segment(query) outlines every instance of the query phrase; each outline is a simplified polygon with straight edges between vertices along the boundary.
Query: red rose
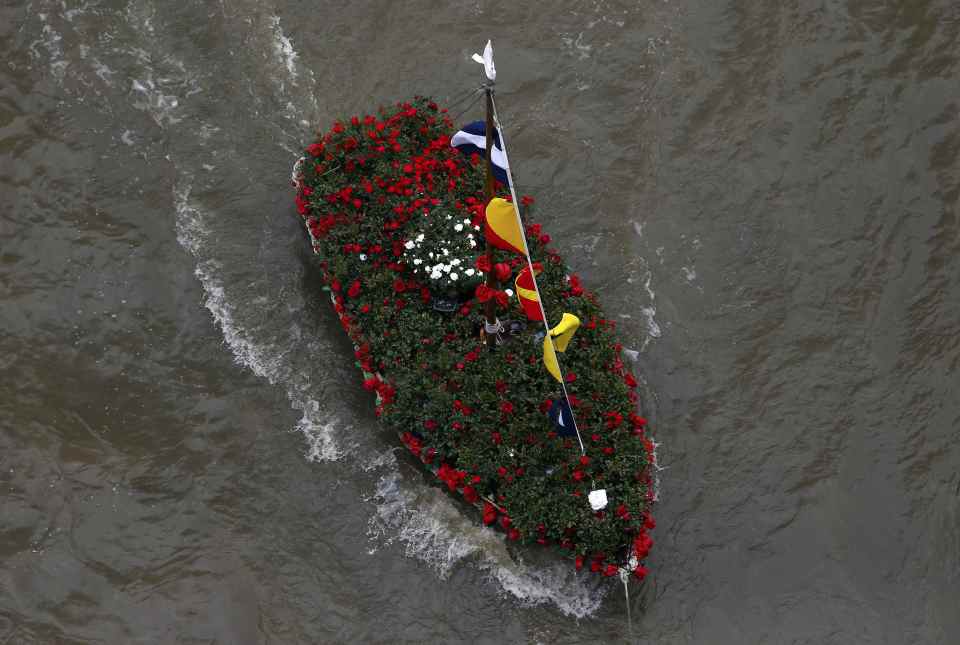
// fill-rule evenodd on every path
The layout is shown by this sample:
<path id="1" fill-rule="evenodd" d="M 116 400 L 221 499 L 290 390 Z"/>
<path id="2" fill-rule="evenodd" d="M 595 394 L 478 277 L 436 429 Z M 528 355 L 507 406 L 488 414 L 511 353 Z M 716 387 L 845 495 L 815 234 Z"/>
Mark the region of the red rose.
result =
<path id="1" fill-rule="evenodd" d="M 511 275 L 512 271 L 509 265 L 505 263 L 498 263 L 493 266 L 495 276 L 498 281 L 503 282 L 507 281 Z"/>
<path id="2" fill-rule="evenodd" d="M 566 380 L 568 383 L 572 383 L 576 381 L 577 377 L 575 373 L 571 372 L 566 375 Z"/>
<path id="3" fill-rule="evenodd" d="M 361 313 L 367 313 L 369 312 L 371 308 L 369 304 L 363 304 L 360 309 Z"/>
<path id="4" fill-rule="evenodd" d="M 513 541 L 519 540 L 521 536 L 520 531 L 514 528 L 511 528 L 508 533 L 508 538 Z"/>
<path id="5" fill-rule="evenodd" d="M 351 285 L 347 293 L 350 298 L 356 298 L 360 294 L 361 290 L 361 285 L 359 280 L 355 280 Z"/>
<path id="6" fill-rule="evenodd" d="M 491 261 L 487 255 L 481 255 L 476 259 L 475 264 L 476 268 L 480 271 L 486 273 L 490 272 L 491 268 Z"/>
<path id="7" fill-rule="evenodd" d="M 617 575 L 618 571 L 618 567 L 613 564 L 608 564 L 603 573 L 607 577 L 611 577 Z"/>
<path id="8" fill-rule="evenodd" d="M 497 514 L 496 508 L 490 503 L 485 501 L 483 511 L 483 521 L 485 525 L 489 525 L 493 524 L 496 520 Z"/>
<path id="9" fill-rule="evenodd" d="M 496 291 L 490 288 L 485 284 L 480 284 L 476 287 L 475 294 L 479 302 L 484 303 L 491 299 L 495 295 Z"/>
<path id="10" fill-rule="evenodd" d="M 512 403 L 508 401 L 505 401 L 500 404 L 500 409 L 503 414 L 507 415 L 511 415 L 514 411 L 514 407 Z"/>
<path id="11" fill-rule="evenodd" d="M 492 432 L 491 435 L 492 440 L 495 445 L 500 445 L 502 442 L 502 437 L 500 433 L 498 432 Z"/>
<path id="12" fill-rule="evenodd" d="M 628 371 L 624 376 L 624 381 L 629 388 L 635 388 L 638 384 L 636 380 L 633 375 Z"/>
<path id="13" fill-rule="evenodd" d="M 584 557 L 581 555 L 577 555 L 575 558 L 575 567 L 578 571 L 582 568 L 584 561 Z"/>
<path id="14" fill-rule="evenodd" d="M 579 459 L 579 461 L 581 465 L 586 466 L 590 463 L 590 458 L 586 455 L 582 455 Z"/>
<path id="15" fill-rule="evenodd" d="M 633 570 L 633 575 L 639 580 L 643 580 L 648 574 L 648 569 L 642 566 L 638 566 Z"/>
<path id="16" fill-rule="evenodd" d="M 472 504 L 478 502 L 479 496 L 475 488 L 468 485 L 463 487 L 463 493 L 465 501 Z"/>
<path id="17" fill-rule="evenodd" d="M 528 206 L 534 203 L 534 198 L 528 195 L 523 195 L 521 198 L 521 204 L 524 206 Z"/>
<path id="18" fill-rule="evenodd" d="M 584 477 L 584 475 L 583 471 L 577 470 L 575 470 L 572 475 L 575 481 L 582 481 Z"/>
<path id="19" fill-rule="evenodd" d="M 497 471 L 499 476 L 503 477 L 507 475 L 507 470 L 505 467 L 501 466 L 500 468 L 499 466 Z"/>

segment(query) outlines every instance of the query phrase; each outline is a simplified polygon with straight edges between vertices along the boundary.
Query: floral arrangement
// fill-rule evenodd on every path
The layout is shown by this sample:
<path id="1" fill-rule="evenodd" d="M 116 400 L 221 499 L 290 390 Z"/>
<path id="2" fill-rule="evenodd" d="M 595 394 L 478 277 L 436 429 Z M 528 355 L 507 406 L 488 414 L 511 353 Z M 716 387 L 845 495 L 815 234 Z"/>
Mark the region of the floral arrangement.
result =
<path id="1" fill-rule="evenodd" d="M 496 351 L 489 351 L 475 334 L 485 301 L 495 301 L 500 319 L 523 319 L 521 307 L 506 289 L 487 287 L 478 277 L 492 270 L 502 285 L 509 285 L 522 264 L 519 256 L 497 250 L 491 263 L 484 254 L 483 160 L 466 158 L 449 145 L 453 124 L 432 100 L 418 98 L 372 114 L 339 121 L 310 144 L 294 172 L 297 209 L 306 226 L 341 325 L 352 340 L 364 387 L 376 395 L 376 412 L 384 425 L 397 432 L 406 448 L 454 494 L 479 510 L 479 521 L 503 530 L 510 541 L 555 546 L 577 566 L 607 576 L 628 572 L 641 579 L 648 573 L 643 563 L 651 548 L 652 505 L 656 498 L 656 447 L 645 418 L 637 413 L 637 381 L 624 364 L 613 321 L 605 319 L 596 298 L 564 264 L 538 223 L 526 228 L 532 258 L 543 268 L 538 280 L 548 320 L 557 321 L 565 310 L 584 322 L 563 357 L 566 385 L 586 448 L 583 456 L 575 438 L 560 435 L 546 413 L 559 392 L 558 383 L 545 371 L 534 325 Z M 465 281 L 475 285 L 452 313 L 437 312 L 428 305 L 438 290 L 448 290 Z M 587 494 L 605 488 L 610 503 L 604 510 L 592 511 Z M 534 200 L 524 196 L 522 204 L 526 222 Z"/>
<path id="2" fill-rule="evenodd" d="M 485 273 L 474 266 L 482 236 L 479 226 L 473 225 L 471 219 L 458 213 L 435 212 L 431 215 L 418 218 L 418 232 L 404 243 L 404 253 L 400 258 L 415 279 L 424 281 L 432 291 L 453 295 L 472 294 L 477 286 L 485 279 Z"/>

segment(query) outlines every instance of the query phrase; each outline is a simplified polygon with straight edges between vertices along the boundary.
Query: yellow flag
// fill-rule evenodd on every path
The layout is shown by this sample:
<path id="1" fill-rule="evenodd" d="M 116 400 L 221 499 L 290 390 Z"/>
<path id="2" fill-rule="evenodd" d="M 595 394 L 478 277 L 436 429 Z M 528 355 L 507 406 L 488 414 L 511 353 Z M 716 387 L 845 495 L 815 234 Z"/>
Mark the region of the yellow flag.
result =
<path id="1" fill-rule="evenodd" d="M 549 336 L 545 336 L 543 344 L 544 352 L 544 363 L 547 371 L 557 380 L 562 382 L 560 370 L 556 355 L 552 338 Z"/>
<path id="2" fill-rule="evenodd" d="M 550 330 L 550 334 L 555 340 L 556 347 L 559 351 L 564 352 L 567 346 L 580 325 L 580 321 L 578 317 L 572 314 L 567 313 L 563 313 L 562 318 L 559 324 Z"/>
<path id="3" fill-rule="evenodd" d="M 486 224 L 485 235 L 487 240 L 495 247 L 516 252 L 521 254 L 525 253 L 525 244 L 523 234 L 519 227 L 514 205 L 501 198 L 495 197 L 486 205 Z"/>
<path id="4" fill-rule="evenodd" d="M 547 370 L 556 380 L 562 381 L 560 369 L 555 350 L 564 352 L 573 336 L 580 325 L 580 320 L 575 315 L 564 313 L 560 323 L 550 330 L 550 334 L 545 336 L 543 345 L 544 357 L 544 363 Z"/>

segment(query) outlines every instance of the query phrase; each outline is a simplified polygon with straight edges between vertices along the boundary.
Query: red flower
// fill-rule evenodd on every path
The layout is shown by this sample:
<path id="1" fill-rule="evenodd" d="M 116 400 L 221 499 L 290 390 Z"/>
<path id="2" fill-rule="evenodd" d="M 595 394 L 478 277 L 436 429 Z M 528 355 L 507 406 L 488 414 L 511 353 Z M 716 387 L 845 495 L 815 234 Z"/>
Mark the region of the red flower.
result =
<path id="1" fill-rule="evenodd" d="M 638 384 L 634 376 L 628 371 L 624 376 L 624 381 L 629 388 L 635 388 Z"/>
<path id="2" fill-rule="evenodd" d="M 350 298 L 356 298 L 360 294 L 361 290 L 361 285 L 359 280 L 355 280 L 351 285 L 347 293 Z"/>
<path id="3" fill-rule="evenodd" d="M 642 566 L 638 566 L 633 570 L 633 575 L 639 580 L 643 580 L 648 574 L 648 569 Z"/>
<path id="4" fill-rule="evenodd" d="M 514 528 L 511 528 L 508 533 L 508 538 L 513 541 L 519 540 L 521 536 L 520 531 Z"/>
<path id="5" fill-rule="evenodd" d="M 622 423 L 623 417 L 619 412 L 614 411 L 603 414 L 607 419 L 606 426 L 607 424 L 607 428 L 612 429 L 619 427 Z"/>
<path id="6" fill-rule="evenodd" d="M 367 313 L 369 312 L 371 308 L 369 304 L 363 304 L 360 309 L 361 313 Z"/>
<path id="7" fill-rule="evenodd" d="M 485 525 L 489 525 L 493 524 L 496 520 L 497 514 L 496 508 L 489 502 L 485 501 L 483 511 L 483 521 Z"/>
<path id="8" fill-rule="evenodd" d="M 497 471 L 499 476 L 503 477 L 507 475 L 507 470 L 505 467 L 501 466 L 502 467 L 498 467 Z"/>
<path id="9" fill-rule="evenodd" d="M 582 455 L 579 459 L 580 464 L 584 466 L 585 466 L 589 465 L 590 461 L 590 457 L 586 455 Z"/>
<path id="10" fill-rule="evenodd" d="M 524 206 L 528 206 L 534 203 L 534 198 L 528 195 L 525 195 L 521 196 L 521 204 Z"/>
<path id="11" fill-rule="evenodd" d="M 491 437 L 494 444 L 498 445 L 502 444 L 502 438 L 501 433 L 495 431 L 491 433 Z"/>
<path id="12" fill-rule="evenodd" d="M 429 431 L 434 431 L 438 425 L 436 421 L 432 419 L 429 419 L 423 422 L 424 428 Z"/>
<path id="13" fill-rule="evenodd" d="M 514 411 L 514 407 L 512 403 L 508 401 L 505 401 L 500 404 L 500 408 L 501 412 L 505 415 L 511 415 Z"/>
<path id="14" fill-rule="evenodd" d="M 463 488 L 463 493 L 465 501 L 472 504 L 478 502 L 479 496 L 475 488 L 468 485 Z"/>
<path id="15" fill-rule="evenodd" d="M 551 241 L 551 237 L 547 234 L 544 234 L 539 237 L 539 241 L 543 244 L 545 245 L 549 243 Z"/>
<path id="16" fill-rule="evenodd" d="M 580 470 L 575 470 L 572 474 L 574 480 L 578 482 L 583 480 L 584 476 L 584 472 Z"/>
<path id="17" fill-rule="evenodd" d="M 581 555 L 577 555 L 575 559 L 575 567 L 578 571 L 582 568 L 584 561 L 584 557 Z"/>
<path id="18" fill-rule="evenodd" d="M 507 389 L 507 383 L 502 380 L 498 379 L 495 384 L 495 389 L 499 394 L 503 394 Z"/>
<path id="19" fill-rule="evenodd" d="M 612 577 L 618 574 L 618 567 L 613 564 L 608 564 L 605 569 L 603 573 L 605 577 Z"/>
<path id="20" fill-rule="evenodd" d="M 476 288 L 475 294 L 479 302 L 484 303 L 490 300 L 495 295 L 496 291 L 492 289 L 485 284 L 480 283 Z"/>
<path id="21" fill-rule="evenodd" d="M 495 276 L 498 281 L 503 282 L 507 281 L 511 275 L 512 271 L 509 265 L 505 263 L 498 263 L 493 266 Z"/>
<path id="22" fill-rule="evenodd" d="M 324 150 L 324 145 L 321 143 L 314 143 L 307 147 L 307 152 L 314 157 L 318 157 L 322 155 Z"/>
<path id="23" fill-rule="evenodd" d="M 487 273 L 491 271 L 491 263 L 489 257 L 486 255 L 481 255 L 476 258 L 475 265 L 478 270 L 482 272 Z"/>
<path id="24" fill-rule="evenodd" d="M 406 285 L 402 279 L 396 279 L 393 285 L 393 289 L 395 293 L 403 293 L 406 289 Z"/>
<path id="25" fill-rule="evenodd" d="M 566 376 L 566 380 L 568 383 L 572 383 L 576 381 L 577 377 L 575 373 L 571 372 L 569 372 Z"/>

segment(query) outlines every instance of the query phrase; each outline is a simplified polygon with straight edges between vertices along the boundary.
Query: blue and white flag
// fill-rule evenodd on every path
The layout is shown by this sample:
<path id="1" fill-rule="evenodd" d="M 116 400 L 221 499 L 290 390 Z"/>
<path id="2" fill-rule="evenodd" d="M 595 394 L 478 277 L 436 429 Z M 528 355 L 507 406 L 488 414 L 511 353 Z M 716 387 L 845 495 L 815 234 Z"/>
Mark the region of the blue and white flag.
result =
<path id="1" fill-rule="evenodd" d="M 547 415 L 554 424 L 558 435 L 564 437 L 577 435 L 570 406 L 565 398 L 558 398 L 553 401 Z"/>
<path id="2" fill-rule="evenodd" d="M 470 156 L 477 153 L 484 159 L 486 142 L 485 135 L 485 121 L 475 121 L 466 125 L 451 138 L 451 145 L 459 150 L 464 154 Z M 496 129 L 493 134 L 492 169 L 494 177 L 503 184 L 508 184 L 506 158 L 503 152 L 499 133 Z"/>

